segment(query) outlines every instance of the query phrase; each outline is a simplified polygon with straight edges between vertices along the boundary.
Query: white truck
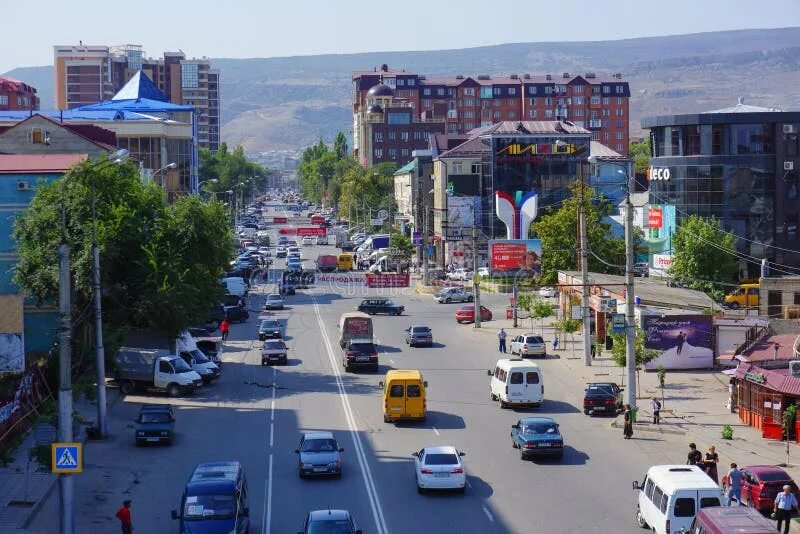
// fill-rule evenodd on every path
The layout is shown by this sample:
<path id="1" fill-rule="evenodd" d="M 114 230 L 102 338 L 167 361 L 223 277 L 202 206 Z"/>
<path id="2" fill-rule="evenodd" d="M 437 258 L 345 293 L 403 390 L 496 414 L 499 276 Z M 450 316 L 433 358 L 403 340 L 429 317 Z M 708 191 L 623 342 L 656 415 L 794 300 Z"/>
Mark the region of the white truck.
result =
<path id="1" fill-rule="evenodd" d="M 220 377 L 221 371 L 220 367 L 215 363 L 203 352 L 199 349 L 195 340 L 186 330 L 180 334 L 176 340 L 176 347 L 178 355 L 196 372 L 199 374 L 205 384 L 208 384 Z"/>
<path id="2" fill-rule="evenodd" d="M 166 391 L 168 395 L 175 397 L 185 393 L 190 393 L 202 385 L 203 381 L 200 375 L 189 367 L 183 359 L 176 355 L 171 355 L 169 351 L 123 347 L 117 352 L 116 359 L 117 367 L 114 373 L 114 378 L 119 385 L 122 393 L 128 394 L 138 389 L 154 389 Z"/>

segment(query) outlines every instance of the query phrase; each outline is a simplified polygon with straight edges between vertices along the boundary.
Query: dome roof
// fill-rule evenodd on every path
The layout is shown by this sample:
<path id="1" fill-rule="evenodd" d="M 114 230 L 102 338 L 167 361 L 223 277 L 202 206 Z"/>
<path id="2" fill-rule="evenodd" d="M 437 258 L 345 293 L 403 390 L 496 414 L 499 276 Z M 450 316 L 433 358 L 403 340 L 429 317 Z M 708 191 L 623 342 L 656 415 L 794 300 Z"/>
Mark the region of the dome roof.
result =
<path id="1" fill-rule="evenodd" d="M 378 105 L 373 105 L 368 109 L 368 113 L 373 114 L 381 114 L 383 113 L 383 109 Z"/>
<path id="2" fill-rule="evenodd" d="M 393 91 L 390 87 L 386 85 L 381 82 L 368 90 L 367 97 L 393 97 L 394 95 Z"/>

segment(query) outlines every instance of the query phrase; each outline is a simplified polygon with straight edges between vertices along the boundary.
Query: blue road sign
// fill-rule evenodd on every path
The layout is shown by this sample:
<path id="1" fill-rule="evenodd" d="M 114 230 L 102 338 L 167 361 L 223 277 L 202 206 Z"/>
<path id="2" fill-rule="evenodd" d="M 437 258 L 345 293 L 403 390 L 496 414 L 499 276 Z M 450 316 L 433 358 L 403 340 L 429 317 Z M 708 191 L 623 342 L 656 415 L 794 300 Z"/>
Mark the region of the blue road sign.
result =
<path id="1" fill-rule="evenodd" d="M 51 446 L 51 471 L 54 473 L 78 473 L 82 472 L 82 443 L 53 443 Z"/>
<path id="2" fill-rule="evenodd" d="M 625 332 L 625 318 L 626 320 L 625 314 L 619 313 L 614 313 L 612 316 L 612 328 L 614 333 L 621 333 Z"/>

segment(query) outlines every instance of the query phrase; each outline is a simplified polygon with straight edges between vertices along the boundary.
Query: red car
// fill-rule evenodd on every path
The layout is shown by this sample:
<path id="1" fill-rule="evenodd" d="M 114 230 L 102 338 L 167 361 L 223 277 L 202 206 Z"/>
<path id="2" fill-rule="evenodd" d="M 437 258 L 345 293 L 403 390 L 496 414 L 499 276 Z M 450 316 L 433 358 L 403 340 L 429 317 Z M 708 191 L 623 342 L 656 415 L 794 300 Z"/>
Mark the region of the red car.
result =
<path id="1" fill-rule="evenodd" d="M 774 505 L 774 501 L 778 493 L 783 491 L 783 485 L 790 485 L 795 496 L 800 500 L 800 493 L 797 486 L 788 474 L 780 467 L 765 465 L 758 465 L 741 468 L 744 474 L 741 491 L 743 503 L 755 508 L 762 512 L 772 512 Z"/>
<path id="2" fill-rule="evenodd" d="M 474 308 L 473 304 L 459 308 L 456 312 L 456 319 L 457 323 L 471 323 L 475 321 Z M 488 321 L 492 319 L 492 312 L 487 308 L 481 305 L 481 321 Z"/>

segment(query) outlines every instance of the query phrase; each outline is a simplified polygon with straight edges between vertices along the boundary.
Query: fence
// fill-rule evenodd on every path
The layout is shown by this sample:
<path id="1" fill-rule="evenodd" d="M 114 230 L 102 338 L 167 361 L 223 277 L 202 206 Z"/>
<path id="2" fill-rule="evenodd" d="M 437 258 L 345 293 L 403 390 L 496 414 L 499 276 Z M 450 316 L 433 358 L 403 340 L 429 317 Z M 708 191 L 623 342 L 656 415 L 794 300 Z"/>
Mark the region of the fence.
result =
<path id="1" fill-rule="evenodd" d="M 36 412 L 41 403 L 51 396 L 43 374 L 39 367 L 33 367 L 20 377 L 14 392 L 6 397 L 0 400 L 0 449 L 4 448 L 16 435 L 25 431 L 29 428 L 33 420 L 30 416 Z"/>

